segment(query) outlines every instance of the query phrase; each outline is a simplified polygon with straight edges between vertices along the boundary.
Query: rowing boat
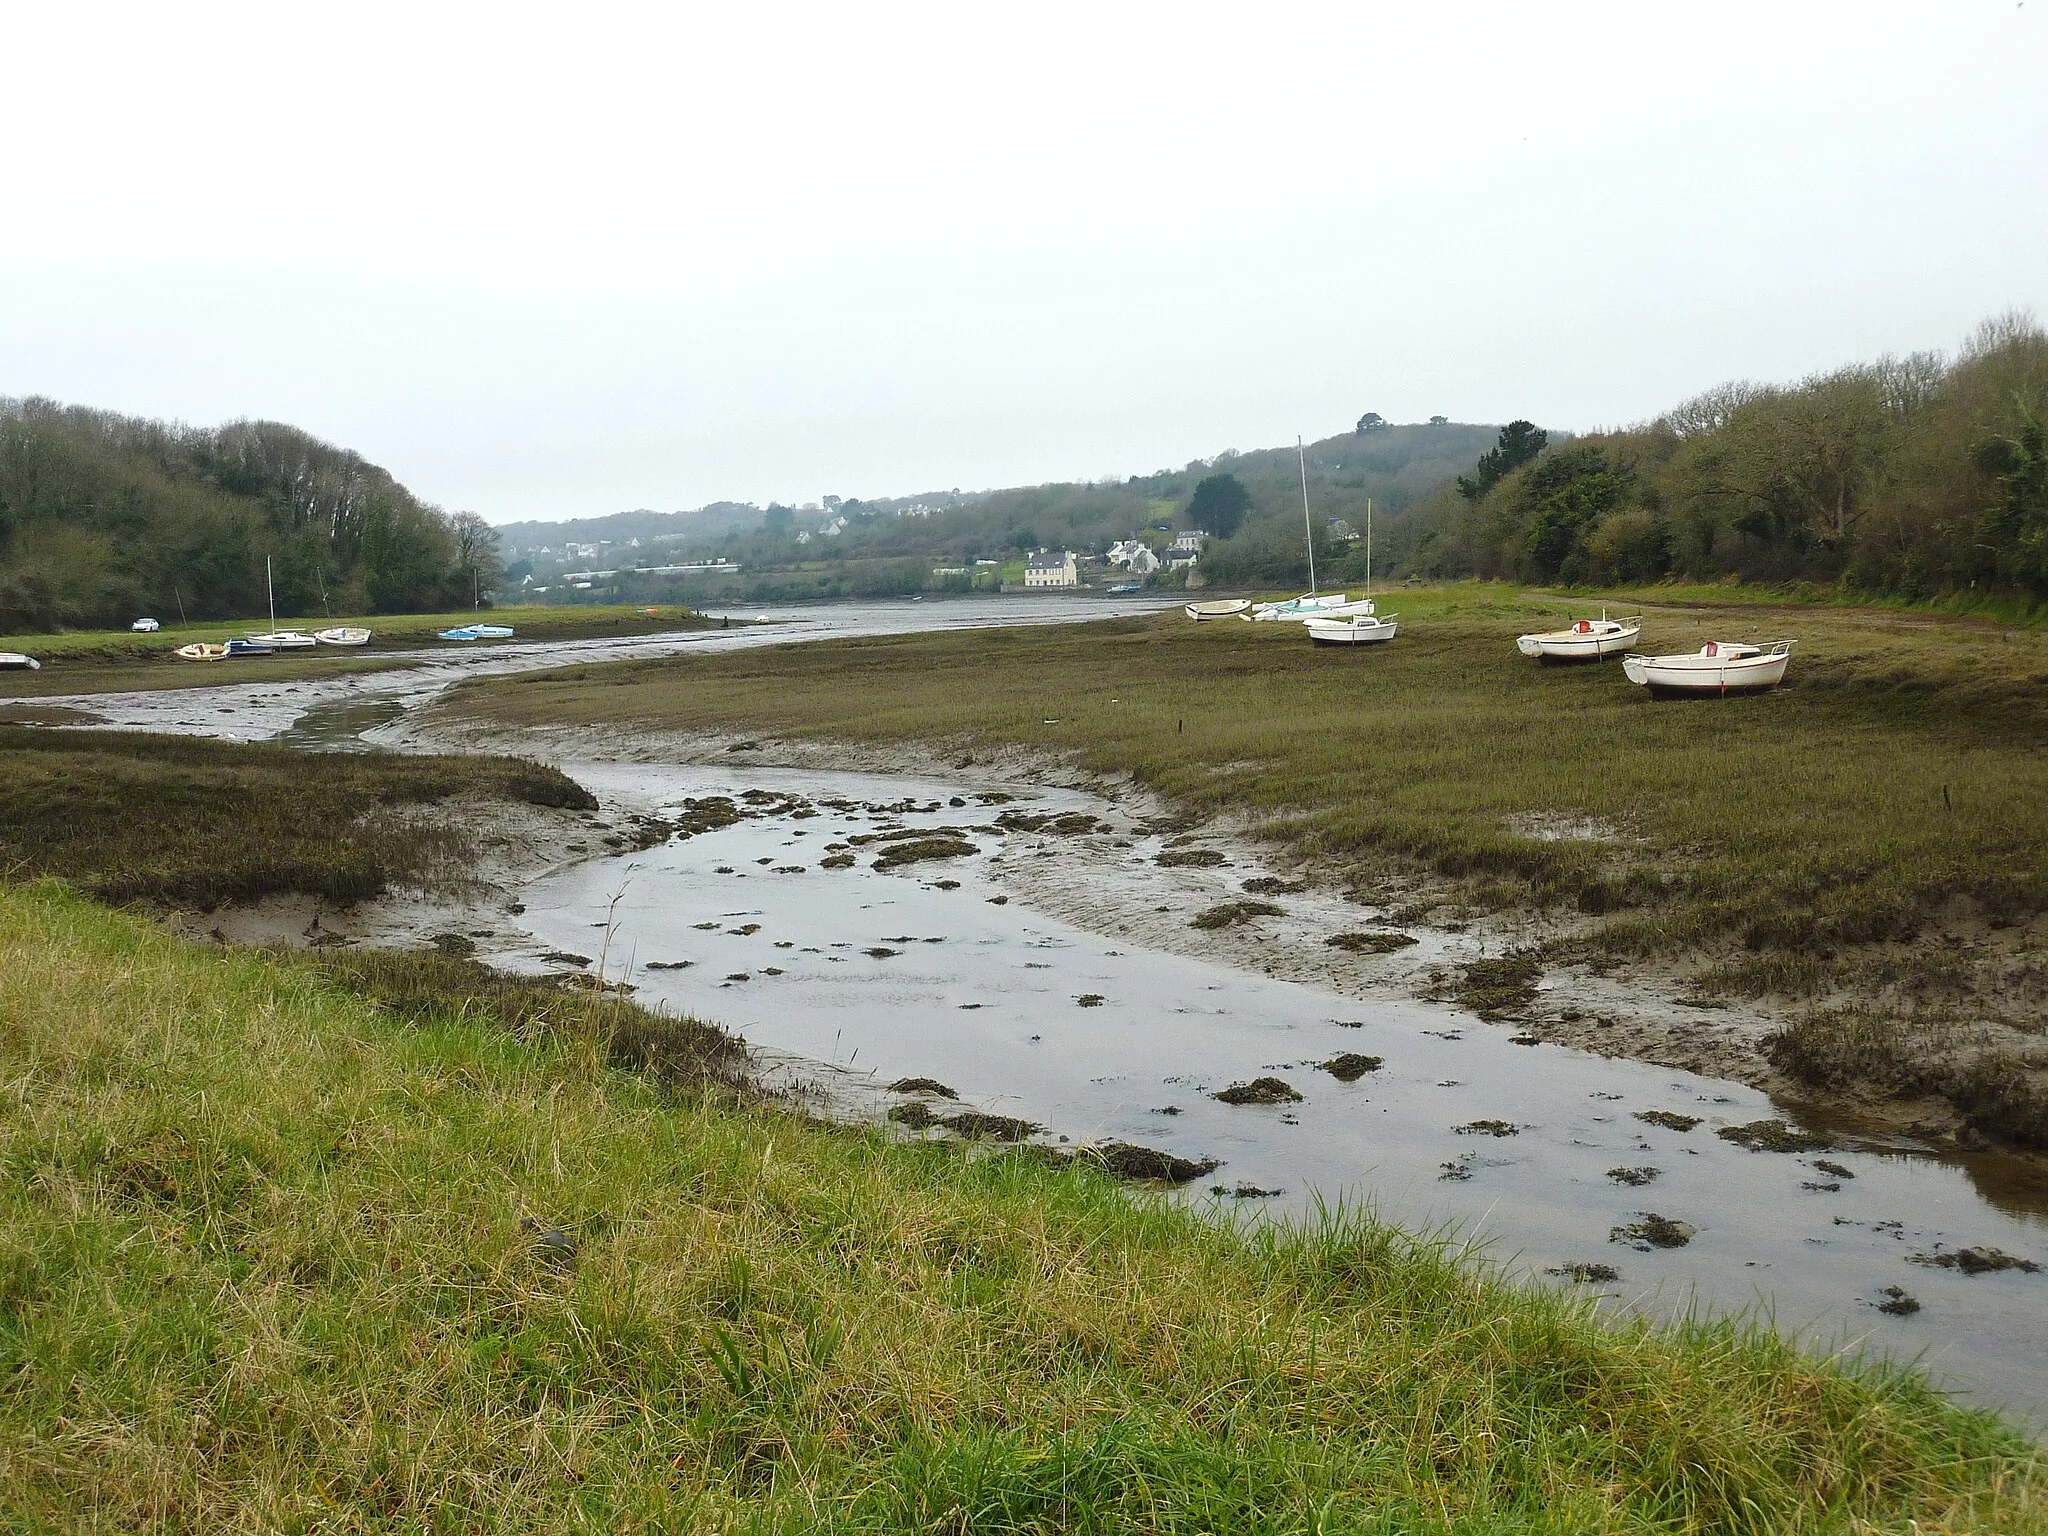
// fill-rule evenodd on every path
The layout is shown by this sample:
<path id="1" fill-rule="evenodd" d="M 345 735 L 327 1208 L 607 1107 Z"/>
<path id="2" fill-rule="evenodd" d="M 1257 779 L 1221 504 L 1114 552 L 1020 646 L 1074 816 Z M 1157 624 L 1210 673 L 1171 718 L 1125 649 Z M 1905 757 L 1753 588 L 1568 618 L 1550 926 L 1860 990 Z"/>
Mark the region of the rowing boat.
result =
<path id="1" fill-rule="evenodd" d="M 372 633 L 369 629 L 355 626 L 337 626 L 316 632 L 314 639 L 320 644 L 342 647 L 360 647 L 368 644 Z"/>
<path id="2" fill-rule="evenodd" d="M 1318 646 L 1339 645 L 1369 645 L 1389 641 L 1396 636 L 1398 615 L 1378 616 L 1367 613 L 1340 617 L 1310 617 L 1304 620 L 1304 626 L 1312 641 Z"/>
<path id="3" fill-rule="evenodd" d="M 177 648 L 174 654 L 183 659 L 201 661 L 224 659 L 229 653 L 229 647 L 224 644 L 203 642 L 194 642 Z"/>
<path id="4" fill-rule="evenodd" d="M 1238 599 L 1234 600 L 1216 600 L 1187 603 L 1183 609 L 1189 618 L 1198 622 L 1203 621 L 1245 616 L 1252 606 L 1249 600 Z"/>

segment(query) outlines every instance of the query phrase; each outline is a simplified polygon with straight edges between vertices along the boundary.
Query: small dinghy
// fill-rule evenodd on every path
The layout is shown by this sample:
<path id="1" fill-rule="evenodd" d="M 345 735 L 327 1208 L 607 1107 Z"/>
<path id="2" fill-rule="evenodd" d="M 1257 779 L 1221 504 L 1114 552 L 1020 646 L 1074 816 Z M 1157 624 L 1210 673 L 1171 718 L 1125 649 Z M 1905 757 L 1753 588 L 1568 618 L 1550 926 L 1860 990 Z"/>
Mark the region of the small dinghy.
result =
<path id="1" fill-rule="evenodd" d="M 295 631 L 273 631 L 245 638 L 272 651 L 307 649 L 313 647 L 318 643 L 313 636 Z"/>
<path id="2" fill-rule="evenodd" d="M 1709 641 L 1696 653 L 1661 656 L 1626 655 L 1622 666 L 1630 682 L 1648 687 L 1653 697 L 1741 694 L 1768 691 L 1782 683 L 1793 641 L 1778 641 L 1765 645 Z"/>
<path id="3" fill-rule="evenodd" d="M 195 642 L 177 648 L 174 654 L 183 659 L 198 661 L 211 661 L 225 658 L 230 652 L 227 644 Z"/>
<path id="4" fill-rule="evenodd" d="M 369 629 L 355 626 L 337 626 L 316 632 L 314 639 L 322 645 L 345 647 L 360 647 L 368 644 L 372 633 Z"/>
<path id="5" fill-rule="evenodd" d="M 41 664 L 38 660 L 23 653 L 7 652 L 0 652 L 0 670 L 40 670 Z"/>
<path id="6" fill-rule="evenodd" d="M 471 641 L 483 639 L 498 639 L 511 638 L 515 632 L 512 627 L 483 624 L 472 624 L 453 628 L 440 632 L 439 638 L 452 641 Z"/>
<path id="7" fill-rule="evenodd" d="M 1315 645 L 1367 645 L 1388 642 L 1396 636 L 1398 615 L 1376 616 L 1368 612 L 1344 617 L 1309 617 L 1304 620 L 1304 626 Z"/>
<path id="8" fill-rule="evenodd" d="M 257 637 L 231 639 L 225 643 L 224 650 L 225 655 L 230 657 L 249 656 L 265 656 L 274 654 L 274 648 Z"/>
<path id="9" fill-rule="evenodd" d="M 1640 637 L 1641 621 L 1639 617 L 1615 621 L 1603 616 L 1597 620 L 1581 619 L 1566 629 L 1521 635 L 1516 642 L 1521 654 L 1548 662 L 1596 661 L 1625 653 Z"/>
<path id="10" fill-rule="evenodd" d="M 1196 622 L 1246 616 L 1252 605 L 1249 600 L 1217 600 L 1187 603 L 1184 608 L 1186 615 Z"/>

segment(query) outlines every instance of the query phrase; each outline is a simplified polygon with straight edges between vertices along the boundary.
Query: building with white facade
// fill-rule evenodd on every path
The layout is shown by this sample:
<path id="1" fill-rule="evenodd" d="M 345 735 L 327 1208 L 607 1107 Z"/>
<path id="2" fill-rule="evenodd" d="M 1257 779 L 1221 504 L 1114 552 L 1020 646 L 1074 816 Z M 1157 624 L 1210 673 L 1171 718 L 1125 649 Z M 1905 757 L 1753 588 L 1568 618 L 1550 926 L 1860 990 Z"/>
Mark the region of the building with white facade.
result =
<path id="1" fill-rule="evenodd" d="M 1071 588 L 1079 585 L 1077 556 L 1071 552 L 1041 552 L 1028 556 L 1026 561 L 1024 583 L 1027 589 L 1050 588 Z"/>

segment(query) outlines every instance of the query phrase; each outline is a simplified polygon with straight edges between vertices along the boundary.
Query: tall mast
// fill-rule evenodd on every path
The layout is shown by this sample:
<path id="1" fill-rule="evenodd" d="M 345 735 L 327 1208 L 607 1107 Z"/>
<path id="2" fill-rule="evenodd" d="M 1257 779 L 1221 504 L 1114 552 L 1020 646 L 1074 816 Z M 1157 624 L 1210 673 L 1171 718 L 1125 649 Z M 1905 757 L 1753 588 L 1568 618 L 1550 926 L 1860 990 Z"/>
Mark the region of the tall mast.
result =
<path id="1" fill-rule="evenodd" d="M 1317 591 L 1313 554 L 1313 536 L 1306 481 L 1305 456 L 1301 439 L 1298 435 L 1297 448 L 1300 473 L 1311 592 L 1313 596 Z"/>
<path id="2" fill-rule="evenodd" d="M 274 585 L 272 578 L 272 561 L 270 556 L 266 554 L 266 583 L 268 594 L 270 621 L 270 630 L 275 635 L 277 627 L 275 620 Z"/>
<path id="3" fill-rule="evenodd" d="M 1367 499 L 1366 518 L 1365 559 L 1365 595 L 1370 598 L 1371 540 L 1372 516 L 1372 498 Z"/>

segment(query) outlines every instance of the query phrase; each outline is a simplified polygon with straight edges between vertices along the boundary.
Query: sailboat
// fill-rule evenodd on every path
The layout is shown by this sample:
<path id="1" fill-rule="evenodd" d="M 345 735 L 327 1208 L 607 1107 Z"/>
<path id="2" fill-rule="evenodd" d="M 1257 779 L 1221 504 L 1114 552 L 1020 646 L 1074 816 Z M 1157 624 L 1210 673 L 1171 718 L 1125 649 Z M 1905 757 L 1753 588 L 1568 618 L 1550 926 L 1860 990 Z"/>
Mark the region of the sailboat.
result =
<path id="1" fill-rule="evenodd" d="M 1373 612 L 1370 598 L 1358 604 L 1350 603 L 1345 592 L 1319 594 L 1315 575 L 1313 528 L 1306 481 L 1305 452 L 1302 441 L 1298 436 L 1297 447 L 1311 592 L 1280 602 L 1253 605 L 1250 617 L 1256 621 L 1279 621 L 1300 622 L 1316 616 L 1329 617 Z"/>
<path id="2" fill-rule="evenodd" d="M 1303 622 L 1313 643 L 1320 646 L 1383 644 L 1396 636 L 1398 615 L 1376 616 L 1370 593 L 1372 502 L 1368 497 L 1366 513 L 1365 575 L 1366 595 L 1360 603 L 1348 605 L 1340 612 L 1309 616 Z"/>
<path id="3" fill-rule="evenodd" d="M 268 633 L 246 637 L 249 644 L 266 652 L 312 648 L 319 643 L 314 637 L 292 630 L 278 630 L 276 623 L 274 589 L 271 557 L 266 556 L 266 582 L 269 599 L 270 629 Z"/>

